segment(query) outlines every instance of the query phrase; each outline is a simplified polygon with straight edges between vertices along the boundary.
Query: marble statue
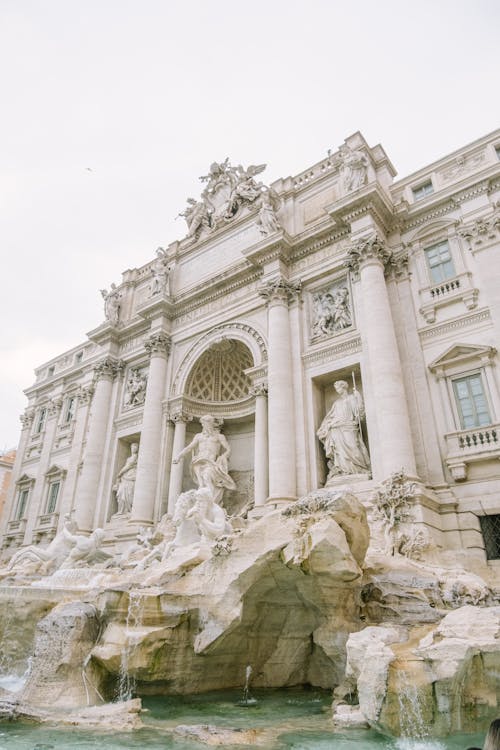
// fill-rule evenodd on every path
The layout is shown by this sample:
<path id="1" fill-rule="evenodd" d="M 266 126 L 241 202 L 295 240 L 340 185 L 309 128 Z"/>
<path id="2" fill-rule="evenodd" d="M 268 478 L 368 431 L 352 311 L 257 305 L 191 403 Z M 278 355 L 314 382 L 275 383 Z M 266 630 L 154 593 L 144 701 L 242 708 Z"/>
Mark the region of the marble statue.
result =
<path id="1" fill-rule="evenodd" d="M 370 474 L 370 459 L 360 429 L 360 421 L 364 414 L 364 406 L 361 396 L 356 389 L 350 394 L 348 383 L 342 379 L 334 383 L 334 387 L 339 397 L 335 401 L 320 425 L 317 435 L 323 444 L 328 463 L 329 472 L 327 482 L 340 475 L 349 475 Z"/>
<path id="2" fill-rule="evenodd" d="M 257 219 L 257 224 L 261 233 L 266 236 L 271 234 L 280 230 L 281 226 L 276 216 L 276 212 L 279 206 L 279 200 L 278 196 L 273 196 L 269 190 L 262 193 L 260 208 Z"/>
<path id="3" fill-rule="evenodd" d="M 192 454 L 191 465 L 191 472 L 193 479 L 199 488 L 206 488 L 210 490 L 214 502 L 218 503 L 221 499 L 225 489 L 235 490 L 236 486 L 233 480 L 228 473 L 228 462 L 230 454 L 230 448 L 226 438 L 220 433 L 220 425 L 212 415 L 205 415 L 200 418 L 202 429 L 193 439 L 179 454 L 172 462 L 177 464 L 181 458 L 190 453 Z"/>
<path id="4" fill-rule="evenodd" d="M 405 537 L 398 538 L 398 533 L 402 524 L 412 519 L 412 508 L 415 491 L 415 483 L 409 481 L 403 471 L 392 473 L 390 477 L 383 482 L 372 498 L 374 519 L 381 521 L 383 529 L 385 546 L 384 551 L 387 555 L 394 555 L 398 548 L 398 544 L 402 545 L 403 551 L 406 543 Z"/>
<path id="5" fill-rule="evenodd" d="M 216 538 L 225 534 L 230 534 L 232 530 L 227 521 L 225 512 L 218 504 L 214 502 L 213 496 L 210 490 L 206 488 L 201 488 L 195 491 L 195 502 L 193 506 L 186 514 L 186 519 L 194 521 L 202 541 L 213 542 Z"/>
<path id="6" fill-rule="evenodd" d="M 157 294 L 168 294 L 168 285 L 171 267 L 167 262 L 167 257 L 166 252 L 163 248 L 159 247 L 156 252 L 156 259 L 151 268 L 152 279 L 151 290 L 151 296 L 155 296 Z"/>
<path id="7" fill-rule="evenodd" d="M 104 300 L 104 308 L 105 318 L 113 325 L 117 325 L 119 321 L 121 294 L 115 284 L 112 282 L 109 293 L 106 289 L 101 289 L 101 294 Z"/>
<path id="8" fill-rule="evenodd" d="M 242 165 L 232 166 L 227 158 L 222 162 L 212 162 L 208 174 L 201 176 L 200 180 L 206 184 L 202 192 L 200 202 L 189 197 L 187 208 L 178 215 L 184 217 L 188 226 L 188 238 L 197 239 L 203 230 L 213 230 L 232 220 L 242 207 L 255 203 L 263 194 L 267 190 L 263 184 L 255 179 L 265 168 L 266 164 L 256 165 L 251 165 L 245 169 Z M 262 218 L 262 226 L 266 226 L 265 233 L 276 230 L 269 227 L 277 221 L 271 217 Z"/>
<path id="9" fill-rule="evenodd" d="M 32 574 L 36 573 L 41 574 L 50 573 L 57 569 L 69 552 L 71 548 L 71 544 L 65 535 L 65 531 L 72 533 L 76 531 L 76 527 L 69 514 L 64 517 L 64 526 L 62 531 L 57 534 L 47 547 L 44 548 L 37 545 L 31 545 L 21 549 L 14 553 L 7 566 L 7 571 L 14 573 L 27 573 Z"/>
<path id="10" fill-rule="evenodd" d="M 130 447 L 131 451 L 130 455 L 122 468 L 118 473 L 117 477 L 117 481 L 113 489 L 115 490 L 118 509 L 116 515 L 125 515 L 131 513 L 137 470 L 138 448 L 138 443 L 132 443 Z"/>
<path id="11" fill-rule="evenodd" d="M 130 407 L 140 405 L 144 403 L 147 383 L 147 376 L 138 368 L 131 368 L 125 388 L 124 405 Z"/>
<path id="12" fill-rule="evenodd" d="M 361 150 L 354 150 L 346 145 L 342 145 L 339 150 L 341 169 L 341 175 L 344 188 L 346 192 L 351 192 L 361 187 L 366 181 L 367 176 L 368 160 L 366 155 Z"/>
<path id="13" fill-rule="evenodd" d="M 104 530 L 100 528 L 95 529 L 89 536 L 78 534 L 73 534 L 65 527 L 63 530 L 63 536 L 72 546 L 67 556 L 60 565 L 60 569 L 71 569 L 90 566 L 111 560 L 112 555 L 102 550 L 101 547 L 104 540 L 105 534 Z"/>
<path id="14" fill-rule="evenodd" d="M 313 295 L 313 316 L 312 331 L 314 336 L 331 335 L 352 326 L 352 319 L 349 301 L 349 291 L 347 287 L 335 288 L 326 291 L 318 292 Z"/>
<path id="15" fill-rule="evenodd" d="M 188 198 L 187 201 L 188 205 L 184 211 L 179 214 L 179 216 L 184 217 L 188 226 L 188 238 L 196 238 L 202 229 L 207 229 L 212 226 L 211 217 L 211 213 L 205 201 L 197 201 L 192 198 Z"/>

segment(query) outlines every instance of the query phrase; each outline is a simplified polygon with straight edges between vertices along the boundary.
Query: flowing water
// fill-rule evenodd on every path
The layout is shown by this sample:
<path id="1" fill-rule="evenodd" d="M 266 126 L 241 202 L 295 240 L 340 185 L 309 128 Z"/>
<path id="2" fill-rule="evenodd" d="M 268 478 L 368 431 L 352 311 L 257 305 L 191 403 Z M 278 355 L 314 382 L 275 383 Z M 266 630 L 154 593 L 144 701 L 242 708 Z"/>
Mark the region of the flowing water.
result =
<path id="1" fill-rule="evenodd" d="M 143 615 L 143 595 L 139 592 L 130 592 L 126 622 L 125 641 L 121 656 L 120 671 L 118 685 L 118 700 L 122 701 L 126 701 L 134 697 L 135 693 L 136 680 L 130 673 L 129 665 L 137 644 L 137 640 L 134 640 L 135 630 L 141 626 Z"/>
<path id="2" fill-rule="evenodd" d="M 0 750 L 125 750 L 202 750 L 211 746 L 174 733 L 176 727 L 209 724 L 225 729 L 241 730 L 253 728 L 259 731 L 259 741 L 248 745 L 225 744 L 226 750 L 246 750 L 250 747 L 257 747 L 263 750 L 463 750 L 472 745 L 482 746 L 484 736 L 461 735 L 439 740 L 425 739 L 389 739 L 370 730 L 353 730 L 333 731 L 330 721 L 331 694 L 325 691 L 307 690 L 256 690 L 251 692 L 257 703 L 246 707 L 241 705 L 241 690 L 180 697 L 157 696 L 143 698 L 143 706 L 149 710 L 143 717 L 146 728 L 129 733 L 107 732 L 16 723 L 0 723 Z"/>

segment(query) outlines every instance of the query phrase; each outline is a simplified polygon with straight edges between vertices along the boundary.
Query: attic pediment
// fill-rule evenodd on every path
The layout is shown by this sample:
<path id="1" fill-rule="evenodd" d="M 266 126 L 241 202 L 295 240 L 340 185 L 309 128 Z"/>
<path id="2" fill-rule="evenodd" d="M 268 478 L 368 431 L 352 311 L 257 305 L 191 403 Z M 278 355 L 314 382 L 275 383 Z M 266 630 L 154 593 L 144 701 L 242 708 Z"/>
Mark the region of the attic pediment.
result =
<path id="1" fill-rule="evenodd" d="M 455 344 L 450 347 L 439 357 L 429 364 L 429 368 L 433 371 L 445 370 L 460 365 L 470 365 L 475 362 L 479 364 L 490 361 L 496 353 L 496 349 L 490 346 L 467 344 Z"/>

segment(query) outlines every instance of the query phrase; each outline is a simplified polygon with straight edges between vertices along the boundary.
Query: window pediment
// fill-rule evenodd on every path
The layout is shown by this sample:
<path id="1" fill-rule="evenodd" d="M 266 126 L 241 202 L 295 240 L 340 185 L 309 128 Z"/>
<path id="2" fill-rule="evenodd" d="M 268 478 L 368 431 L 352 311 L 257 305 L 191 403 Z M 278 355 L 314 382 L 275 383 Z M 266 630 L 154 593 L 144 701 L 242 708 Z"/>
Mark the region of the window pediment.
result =
<path id="1" fill-rule="evenodd" d="M 66 469 L 60 467 L 56 465 L 52 465 L 45 474 L 45 478 L 50 480 L 51 479 L 60 478 L 64 477 L 66 473 Z"/>
<path id="2" fill-rule="evenodd" d="M 30 476 L 25 473 L 16 481 L 16 485 L 20 486 L 22 485 L 26 486 L 27 485 L 33 484 L 35 482 L 35 478 Z"/>
<path id="3" fill-rule="evenodd" d="M 496 353 L 496 349 L 491 346 L 467 344 L 455 344 L 450 347 L 439 357 L 429 364 L 429 368 L 432 372 L 439 373 L 440 371 L 447 372 L 456 367 L 464 367 L 491 361 Z"/>

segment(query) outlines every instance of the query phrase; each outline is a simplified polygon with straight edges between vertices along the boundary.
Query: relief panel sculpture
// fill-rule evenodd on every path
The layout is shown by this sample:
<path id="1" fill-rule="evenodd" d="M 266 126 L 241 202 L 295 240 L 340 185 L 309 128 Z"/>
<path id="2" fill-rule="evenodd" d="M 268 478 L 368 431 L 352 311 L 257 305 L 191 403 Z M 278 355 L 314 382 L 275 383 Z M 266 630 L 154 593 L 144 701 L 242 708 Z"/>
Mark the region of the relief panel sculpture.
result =
<path id="1" fill-rule="evenodd" d="M 353 321 L 350 293 L 345 279 L 340 282 L 323 289 L 312 294 L 312 338 L 322 338 L 331 336 L 352 327 Z"/>

